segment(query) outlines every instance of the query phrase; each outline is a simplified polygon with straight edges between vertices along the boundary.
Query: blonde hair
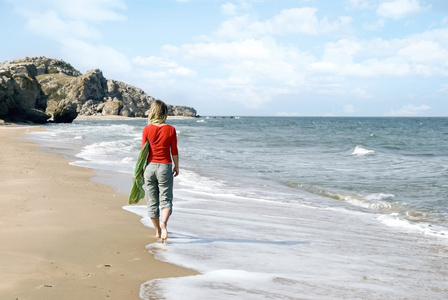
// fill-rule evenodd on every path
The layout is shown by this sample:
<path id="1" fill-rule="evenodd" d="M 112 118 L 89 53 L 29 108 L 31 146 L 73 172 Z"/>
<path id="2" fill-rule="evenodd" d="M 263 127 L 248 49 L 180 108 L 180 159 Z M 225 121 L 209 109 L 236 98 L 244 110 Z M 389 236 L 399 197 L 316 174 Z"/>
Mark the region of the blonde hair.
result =
<path id="1" fill-rule="evenodd" d="M 162 101 L 160 100 L 156 100 L 152 102 L 149 112 L 148 117 L 148 124 L 153 123 L 164 123 L 168 116 L 168 108 L 166 104 Z"/>

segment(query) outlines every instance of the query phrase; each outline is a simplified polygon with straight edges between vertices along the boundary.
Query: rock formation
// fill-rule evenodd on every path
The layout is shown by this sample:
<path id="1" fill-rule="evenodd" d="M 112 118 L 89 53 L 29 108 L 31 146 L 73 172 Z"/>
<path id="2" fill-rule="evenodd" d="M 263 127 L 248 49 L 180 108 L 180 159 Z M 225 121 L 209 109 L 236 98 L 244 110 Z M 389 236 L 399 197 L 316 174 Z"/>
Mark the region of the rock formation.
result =
<path id="1" fill-rule="evenodd" d="M 71 122 L 79 115 L 118 115 L 130 117 L 146 117 L 151 104 L 154 98 L 146 94 L 143 90 L 119 81 L 106 79 L 99 69 L 89 71 L 83 75 L 69 64 L 61 60 L 50 59 L 44 57 L 28 58 L 0 64 L 0 118 L 5 117 L 14 120 L 28 120 L 38 123 L 44 123 L 52 114 L 54 122 Z M 196 117 L 196 110 L 190 107 L 168 105 L 171 116 L 179 116 Z"/>
<path id="2" fill-rule="evenodd" d="M 45 123 L 51 116 L 45 113 L 45 109 L 47 105 L 47 97 L 43 92 L 40 85 L 35 76 L 37 75 L 37 68 L 33 65 L 19 65 L 6 68 L 0 66 L 0 117 L 5 116 L 9 116 L 9 119 L 16 121 L 28 120 L 37 123 Z"/>

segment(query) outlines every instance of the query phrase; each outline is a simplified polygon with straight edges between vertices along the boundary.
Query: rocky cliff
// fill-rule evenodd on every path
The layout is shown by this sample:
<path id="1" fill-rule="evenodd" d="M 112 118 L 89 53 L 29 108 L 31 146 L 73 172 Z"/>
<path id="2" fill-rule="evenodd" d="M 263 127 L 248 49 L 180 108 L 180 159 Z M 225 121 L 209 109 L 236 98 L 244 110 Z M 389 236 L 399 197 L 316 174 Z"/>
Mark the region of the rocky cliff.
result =
<path id="1" fill-rule="evenodd" d="M 71 122 L 79 115 L 117 115 L 131 117 L 146 117 L 151 104 L 154 98 L 146 94 L 143 90 L 119 81 L 106 79 L 100 70 L 91 70 L 82 74 L 65 61 L 41 57 L 34 57 L 4 63 L 0 65 L 0 118 L 10 119 L 14 121 L 27 120 L 37 123 L 46 122 L 52 115 L 54 122 Z M 196 109 L 189 107 L 168 105 L 171 116 L 179 116 L 196 117 Z"/>
<path id="2" fill-rule="evenodd" d="M 22 65 L 18 66 L 13 66 L 6 68 L 0 67 L 0 118 L 5 117 L 14 121 L 28 120 L 37 123 L 42 123 L 47 121 L 51 116 L 45 113 L 45 111 L 47 104 L 47 98 L 35 76 L 37 75 L 37 68 L 33 65 Z"/>

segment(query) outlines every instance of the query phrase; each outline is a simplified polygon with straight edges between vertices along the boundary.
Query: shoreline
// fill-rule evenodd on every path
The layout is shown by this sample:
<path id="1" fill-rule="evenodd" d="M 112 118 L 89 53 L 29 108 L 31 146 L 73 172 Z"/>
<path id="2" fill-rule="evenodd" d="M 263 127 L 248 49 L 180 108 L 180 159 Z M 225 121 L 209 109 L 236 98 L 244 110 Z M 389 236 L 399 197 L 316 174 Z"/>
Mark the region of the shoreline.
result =
<path id="1" fill-rule="evenodd" d="M 140 119 L 147 119 L 147 117 L 129 117 L 114 115 L 104 115 L 106 116 L 101 115 L 87 116 L 81 115 L 83 116 L 79 116 L 73 121 L 78 120 L 121 120 Z M 195 119 L 196 117 L 175 116 L 168 116 L 167 120 L 172 119 Z"/>
<path id="2" fill-rule="evenodd" d="M 130 213 L 121 207 L 127 205 L 127 195 L 115 192 L 112 187 L 90 181 L 95 174 L 91 169 L 69 165 L 69 161 L 61 156 L 36 151 L 38 145 L 28 141 L 21 140 L 27 131 L 45 130 L 39 126 L 0 126 L 0 163 L 2 172 L 0 174 L 0 236 L 1 242 L 0 275 L 0 298 L 11 299 L 102 299 L 139 299 L 140 285 L 151 279 L 194 275 L 198 272 L 156 260 L 147 250 L 145 245 L 156 242 L 153 230 L 142 225 L 139 216 Z"/>

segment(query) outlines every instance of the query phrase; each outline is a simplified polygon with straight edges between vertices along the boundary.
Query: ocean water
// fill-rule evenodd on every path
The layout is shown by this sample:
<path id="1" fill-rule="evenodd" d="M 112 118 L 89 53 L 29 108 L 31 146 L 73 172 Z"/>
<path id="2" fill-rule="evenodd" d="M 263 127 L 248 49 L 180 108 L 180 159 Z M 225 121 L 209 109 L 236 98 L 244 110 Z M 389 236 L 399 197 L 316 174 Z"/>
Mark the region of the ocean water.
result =
<path id="1" fill-rule="evenodd" d="M 177 128 L 181 173 L 175 180 L 175 194 L 173 214 L 169 222 L 169 238 L 167 244 L 149 243 L 147 249 L 158 259 L 199 271 L 201 275 L 145 281 L 142 273 L 141 299 L 448 299 L 448 118 L 371 118 L 249 117 L 232 118 L 210 117 L 198 119 L 171 119 L 167 122 Z M 42 145 L 41 150 L 61 154 L 73 160 L 75 165 L 93 168 L 99 174 L 91 180 L 111 185 L 119 192 L 128 193 L 132 183 L 132 174 L 141 144 L 141 132 L 146 123 L 143 119 L 123 120 L 77 120 L 72 124 L 53 124 L 46 126 L 47 132 L 31 133 L 32 139 Z M 144 204 L 128 206 L 123 202 L 123 209 L 141 216 L 142 226 L 151 227 Z"/>

